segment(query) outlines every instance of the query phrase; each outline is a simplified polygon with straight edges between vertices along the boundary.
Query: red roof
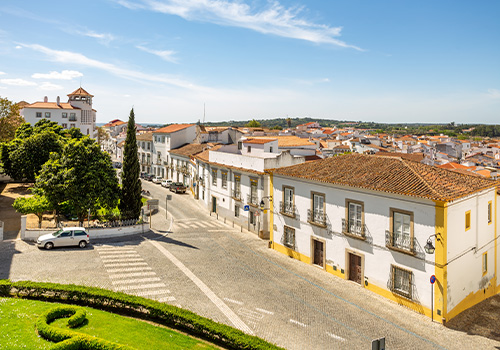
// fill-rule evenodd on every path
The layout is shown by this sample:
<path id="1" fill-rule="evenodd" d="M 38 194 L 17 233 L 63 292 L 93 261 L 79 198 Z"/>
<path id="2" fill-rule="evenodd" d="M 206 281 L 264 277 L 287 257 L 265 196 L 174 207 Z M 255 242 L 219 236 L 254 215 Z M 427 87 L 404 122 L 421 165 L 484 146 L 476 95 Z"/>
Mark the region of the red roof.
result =
<path id="1" fill-rule="evenodd" d="M 278 140 L 276 139 L 253 139 L 249 138 L 251 139 L 242 140 L 242 143 L 248 144 L 246 143 L 253 144 L 264 144 L 272 142 Z"/>
<path id="2" fill-rule="evenodd" d="M 172 133 L 185 129 L 194 125 L 196 124 L 173 124 L 156 130 L 155 129 L 154 133 Z"/>
<path id="3" fill-rule="evenodd" d="M 94 97 L 94 96 L 90 94 L 85 90 L 81 87 L 80 87 L 73 92 L 67 95 L 68 96 L 78 95 L 82 96 L 87 96 Z"/>
<path id="4" fill-rule="evenodd" d="M 55 102 L 35 102 L 35 103 L 28 105 L 24 106 L 24 108 L 28 108 L 49 109 L 75 109 L 79 110 L 80 108 L 72 106 L 71 104 L 67 103 L 60 103 L 59 105 Z"/>

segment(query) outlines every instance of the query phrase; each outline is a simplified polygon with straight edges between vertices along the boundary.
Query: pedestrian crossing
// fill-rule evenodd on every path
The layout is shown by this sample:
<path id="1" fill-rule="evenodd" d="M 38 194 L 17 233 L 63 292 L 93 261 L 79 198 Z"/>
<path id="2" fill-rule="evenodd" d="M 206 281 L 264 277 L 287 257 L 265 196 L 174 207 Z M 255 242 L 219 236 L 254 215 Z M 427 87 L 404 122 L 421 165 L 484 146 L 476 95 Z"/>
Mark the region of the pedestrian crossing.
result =
<path id="1" fill-rule="evenodd" d="M 108 243 L 106 244 L 94 245 L 105 268 L 111 281 L 113 291 L 122 292 L 152 299 L 162 302 L 176 303 L 176 299 L 167 288 L 167 286 L 140 255 L 137 251 L 124 243 Z M 181 306 L 177 303 L 176 306 Z"/>
<path id="2" fill-rule="evenodd" d="M 226 228 L 225 224 L 215 221 L 200 221 L 196 219 L 186 219 L 182 220 L 175 220 L 174 222 L 175 226 L 176 226 L 182 229 L 217 229 Z"/>

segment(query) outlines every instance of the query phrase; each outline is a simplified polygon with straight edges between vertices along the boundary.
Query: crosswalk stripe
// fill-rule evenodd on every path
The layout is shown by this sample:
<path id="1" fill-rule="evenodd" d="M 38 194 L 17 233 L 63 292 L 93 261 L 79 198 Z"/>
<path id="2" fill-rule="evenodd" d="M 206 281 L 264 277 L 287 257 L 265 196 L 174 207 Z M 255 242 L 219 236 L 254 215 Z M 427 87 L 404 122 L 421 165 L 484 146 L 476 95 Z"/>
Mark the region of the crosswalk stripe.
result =
<path id="1" fill-rule="evenodd" d="M 150 291 L 145 291 L 137 292 L 133 292 L 134 295 L 141 296 L 145 296 L 162 295 L 168 294 L 171 292 L 168 290 L 152 290 Z"/>
<path id="2" fill-rule="evenodd" d="M 148 278 L 127 279 L 111 281 L 113 285 L 124 284 L 145 283 L 143 282 L 156 282 L 161 281 L 161 279 L 157 277 L 150 277 Z"/>
<path id="3" fill-rule="evenodd" d="M 143 271 L 141 272 L 133 272 L 117 274 L 111 274 L 108 276 L 112 279 L 127 278 L 132 277 L 136 277 L 149 276 L 156 275 L 156 273 L 152 271 Z"/>
<path id="4" fill-rule="evenodd" d="M 109 259 L 103 260 L 103 263 L 111 263 L 128 262 L 135 262 L 144 261 L 144 259 L 139 257 L 140 258 L 123 258 Z"/>
<path id="5" fill-rule="evenodd" d="M 100 256 L 103 257 L 107 255 L 114 256 L 114 255 L 127 254 L 137 254 L 137 252 L 133 250 L 127 249 L 129 250 L 112 250 L 108 251 L 98 250 Z"/>
<path id="6" fill-rule="evenodd" d="M 167 297 L 163 297 L 158 299 L 159 302 L 166 302 L 175 301 L 176 299 L 175 297 L 169 296 Z"/>
<path id="7" fill-rule="evenodd" d="M 113 259 L 122 258 L 136 258 L 141 257 L 140 255 L 136 253 L 132 254 L 127 253 L 127 254 L 116 255 L 108 256 L 101 256 L 101 258 L 104 262 L 105 261 Z"/>
<path id="8" fill-rule="evenodd" d="M 160 288 L 165 287 L 167 286 L 163 283 L 154 283 L 150 284 L 136 285 L 132 285 L 126 286 L 116 287 L 116 289 L 121 291 L 134 290 L 141 289 L 156 288 Z"/>
<path id="9" fill-rule="evenodd" d="M 105 264 L 105 266 L 106 268 L 111 267 L 118 267 L 135 266 L 140 266 L 149 265 L 145 262 L 130 262 L 128 263 L 121 263 Z"/>
<path id="10" fill-rule="evenodd" d="M 181 223 L 177 223 L 178 227 L 179 225 L 180 227 L 185 229 L 190 228 L 189 225 L 188 225 Z"/>

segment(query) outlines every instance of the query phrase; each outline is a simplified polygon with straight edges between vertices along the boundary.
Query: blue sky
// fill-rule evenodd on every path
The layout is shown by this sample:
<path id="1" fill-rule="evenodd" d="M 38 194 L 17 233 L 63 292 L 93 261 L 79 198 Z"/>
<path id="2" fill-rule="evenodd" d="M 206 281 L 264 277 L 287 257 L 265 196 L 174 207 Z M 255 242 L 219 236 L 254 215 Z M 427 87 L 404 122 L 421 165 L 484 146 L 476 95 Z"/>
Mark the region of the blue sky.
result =
<path id="1" fill-rule="evenodd" d="M 98 123 L 117 118 L 127 120 L 130 109 L 134 107 L 138 123 L 162 123 L 195 122 L 203 117 L 204 103 L 206 107 L 206 121 L 214 121 L 296 117 L 387 122 L 421 122 L 500 123 L 500 1 L 411 1 L 301 0 L 296 1 L 232 0 L 92 0 L 86 2 L 1 0 L 0 5 L 0 95 L 14 101 L 40 102 L 47 95 L 52 102 L 60 95 L 63 99 L 80 85 L 93 95 Z"/>

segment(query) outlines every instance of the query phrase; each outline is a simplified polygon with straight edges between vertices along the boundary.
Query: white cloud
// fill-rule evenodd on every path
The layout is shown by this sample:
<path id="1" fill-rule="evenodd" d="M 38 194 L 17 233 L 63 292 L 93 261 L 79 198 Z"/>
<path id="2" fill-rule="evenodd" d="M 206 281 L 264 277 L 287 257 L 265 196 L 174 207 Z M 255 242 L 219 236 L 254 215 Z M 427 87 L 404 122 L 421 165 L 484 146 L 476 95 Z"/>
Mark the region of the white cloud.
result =
<path id="1" fill-rule="evenodd" d="M 332 27 L 328 25 L 318 24 L 301 17 L 302 7 L 295 7 L 287 8 L 276 1 L 270 1 L 267 7 L 259 11 L 240 1 L 216 0 L 114 0 L 120 5 L 133 10 L 142 9 L 181 17 L 187 20 L 214 23 L 220 25 L 247 28 L 265 34 L 270 34 L 294 39 L 298 39 L 320 44 L 329 44 L 346 48 L 351 48 L 362 51 L 359 47 L 348 44 L 338 39 L 341 34 L 342 27 Z"/>
<path id="2" fill-rule="evenodd" d="M 16 48 L 14 49 L 20 49 L 23 47 L 19 45 L 18 45 L 14 47 Z"/>
<path id="3" fill-rule="evenodd" d="M 78 31 L 78 34 L 89 37 L 97 39 L 101 43 L 107 45 L 112 41 L 115 40 L 115 36 L 109 33 L 98 33 L 91 30 L 89 30 L 84 32 Z"/>
<path id="4" fill-rule="evenodd" d="M 63 87 L 59 85 L 54 84 L 49 82 L 42 82 L 44 83 L 40 84 L 39 89 L 42 90 L 50 91 L 55 90 L 59 90 L 63 89 Z"/>
<path id="5" fill-rule="evenodd" d="M 46 74 L 42 73 L 34 73 L 31 78 L 38 79 L 44 79 L 65 80 L 71 80 L 75 78 L 82 77 L 83 75 L 82 73 L 77 71 L 71 70 L 64 70 L 61 72 L 52 71 Z"/>
<path id="6" fill-rule="evenodd" d="M 495 99 L 500 99 L 500 90 L 496 89 L 488 89 L 488 96 Z"/>
<path id="7" fill-rule="evenodd" d="M 0 75 L 5 75 L 6 73 L 5 72 L 1 72 L 0 70 Z"/>
<path id="8" fill-rule="evenodd" d="M 34 82 L 29 81 L 22 79 L 19 78 L 15 79 L 0 79 L 0 82 L 6 85 L 17 86 L 34 86 L 38 85 Z"/>
<path id="9" fill-rule="evenodd" d="M 156 50 L 150 49 L 140 45 L 137 46 L 137 48 L 148 53 L 155 55 L 166 61 L 173 63 L 177 63 L 177 58 L 173 57 L 176 53 L 175 51 L 167 50 Z"/>
<path id="10" fill-rule="evenodd" d="M 184 88 L 186 89 L 204 91 L 209 90 L 209 88 L 198 86 L 192 83 L 176 78 L 159 74 L 150 74 L 119 67 L 113 64 L 100 61 L 89 58 L 82 54 L 68 51 L 54 50 L 38 44 L 22 44 L 22 46 L 46 54 L 51 61 L 63 63 L 70 63 L 73 65 L 80 65 L 94 68 L 102 70 L 118 76 L 136 81 L 150 83 L 162 83 Z"/>

